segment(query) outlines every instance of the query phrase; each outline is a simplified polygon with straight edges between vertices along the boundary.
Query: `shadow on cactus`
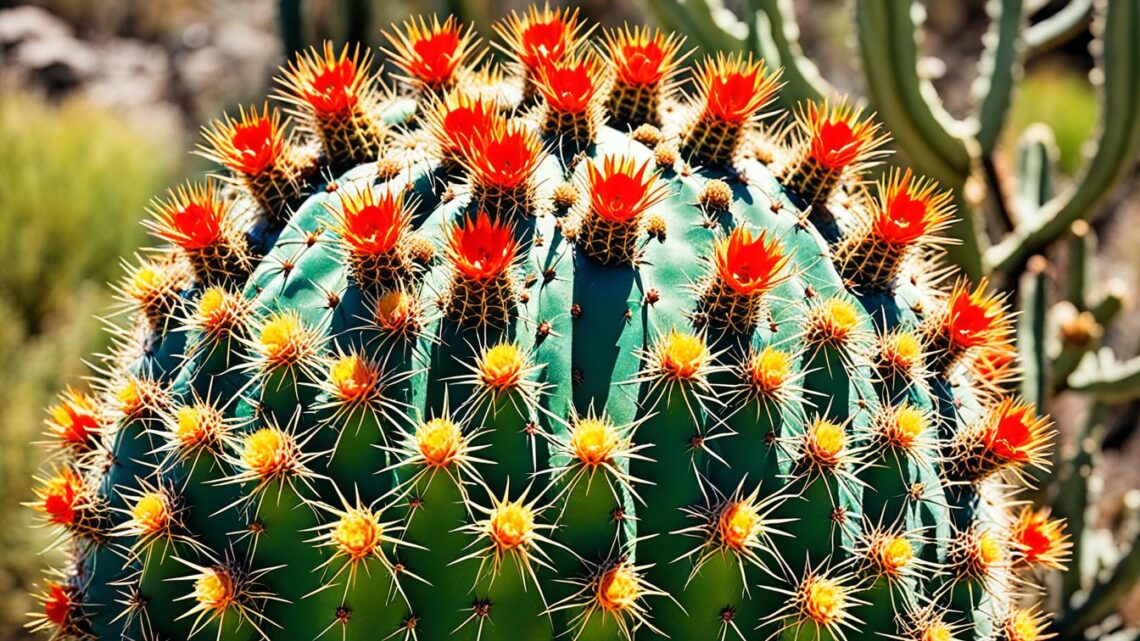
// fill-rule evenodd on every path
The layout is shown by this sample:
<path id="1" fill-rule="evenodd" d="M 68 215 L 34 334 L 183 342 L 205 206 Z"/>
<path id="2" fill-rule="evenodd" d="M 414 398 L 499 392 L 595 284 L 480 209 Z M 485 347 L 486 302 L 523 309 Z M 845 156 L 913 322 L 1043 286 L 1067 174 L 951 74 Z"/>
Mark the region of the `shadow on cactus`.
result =
<path id="1" fill-rule="evenodd" d="M 761 638 L 1038 639 L 1047 620 L 1031 603 L 1039 571 L 1063 564 L 1068 546 L 1061 523 L 1011 505 L 1010 494 L 1050 463 L 1051 421 L 1000 389 L 1015 330 L 1003 299 L 931 266 L 953 214 L 946 190 L 906 171 L 867 187 L 863 171 L 881 159 L 886 133 L 845 102 L 805 105 L 781 128 L 761 125 L 781 85 L 781 71 L 744 55 L 717 55 L 698 63 L 688 92 L 677 83 L 683 51 L 674 37 L 639 29 L 609 33 L 595 50 L 575 12 L 531 9 L 498 25 L 505 64 L 485 64 L 473 36 L 453 21 L 410 22 L 390 40 L 401 91 L 383 91 L 364 54 L 329 47 L 301 55 L 280 83 L 295 124 L 271 107 L 252 108 L 208 126 L 202 152 L 227 169 L 218 181 L 182 188 L 155 202 L 149 226 L 164 244 L 128 270 L 114 354 L 102 363 L 94 395 L 65 394 L 49 416 L 49 438 L 59 455 L 42 475 L 33 504 L 72 556 L 45 584 L 31 626 L 61 638 L 148 639 L 712 639 Z"/>

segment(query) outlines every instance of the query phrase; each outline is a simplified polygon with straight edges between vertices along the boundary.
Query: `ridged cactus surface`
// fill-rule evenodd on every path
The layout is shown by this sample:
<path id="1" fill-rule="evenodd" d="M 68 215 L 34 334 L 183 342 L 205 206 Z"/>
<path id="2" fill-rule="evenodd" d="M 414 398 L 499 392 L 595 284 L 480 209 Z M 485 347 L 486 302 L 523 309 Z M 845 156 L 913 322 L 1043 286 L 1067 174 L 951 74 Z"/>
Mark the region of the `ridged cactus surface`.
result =
<path id="1" fill-rule="evenodd" d="M 1011 326 L 1002 298 L 938 269 L 939 232 L 953 221 L 949 195 L 930 180 L 894 169 L 873 185 L 865 171 L 882 159 L 886 133 L 848 101 L 806 105 L 782 118 L 771 109 L 781 72 L 749 57 L 714 55 L 686 69 L 681 39 L 639 27 L 595 37 L 574 12 L 533 8 L 498 25 L 494 57 L 456 20 L 416 19 L 393 29 L 386 54 L 399 87 L 385 88 L 365 50 L 327 46 L 301 55 L 282 72 L 276 106 L 251 106 L 206 128 L 200 153 L 220 163 L 219 176 L 157 198 L 147 224 L 161 244 L 128 267 L 113 351 L 101 359 L 91 394 L 68 389 L 49 413 L 46 443 L 56 451 L 33 503 L 71 558 L 47 580 L 32 626 L 60 639 L 370 640 L 731 639 L 1039 639 L 1047 623 L 1030 601 L 1037 571 L 1063 562 L 1066 545 L 1060 522 L 1010 506 L 1011 493 L 1049 459 L 1050 422 L 999 389 L 1014 371 Z"/>

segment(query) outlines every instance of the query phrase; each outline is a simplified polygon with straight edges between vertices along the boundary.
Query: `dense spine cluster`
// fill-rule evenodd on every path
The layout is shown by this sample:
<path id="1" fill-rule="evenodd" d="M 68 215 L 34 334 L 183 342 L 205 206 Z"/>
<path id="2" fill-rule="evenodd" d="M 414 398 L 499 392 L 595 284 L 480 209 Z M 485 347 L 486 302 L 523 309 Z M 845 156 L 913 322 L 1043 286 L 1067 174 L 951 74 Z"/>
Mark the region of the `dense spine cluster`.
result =
<path id="1" fill-rule="evenodd" d="M 207 126 L 203 153 L 228 170 L 222 181 L 184 186 L 154 204 L 148 226 L 164 245 L 128 268 L 114 350 L 104 357 L 90 394 L 68 388 L 47 414 L 45 441 L 53 453 L 31 504 L 70 553 L 68 564 L 48 576 L 30 626 L 57 639 L 511 639 L 856 639 L 1037 641 L 1046 637 L 1046 617 L 1031 603 L 1041 571 L 1062 567 L 1068 547 L 1062 524 L 1045 512 L 1012 507 L 1012 494 L 1049 461 L 1050 422 L 1005 390 L 1015 371 L 1011 321 L 1001 298 L 932 267 L 951 213 L 947 191 L 909 172 L 890 172 L 875 192 L 862 185 L 885 140 L 870 117 L 840 103 L 806 104 L 786 127 L 765 112 L 781 75 L 758 60 L 720 54 L 697 64 L 689 94 L 674 80 L 684 56 L 679 38 L 637 27 L 609 33 L 595 50 L 577 13 L 534 8 L 497 27 L 507 65 L 487 67 L 479 41 L 455 20 L 410 20 L 388 37 L 401 86 L 382 89 L 367 52 L 330 45 L 302 54 L 283 73 L 280 96 L 296 126 L 267 105 Z"/>

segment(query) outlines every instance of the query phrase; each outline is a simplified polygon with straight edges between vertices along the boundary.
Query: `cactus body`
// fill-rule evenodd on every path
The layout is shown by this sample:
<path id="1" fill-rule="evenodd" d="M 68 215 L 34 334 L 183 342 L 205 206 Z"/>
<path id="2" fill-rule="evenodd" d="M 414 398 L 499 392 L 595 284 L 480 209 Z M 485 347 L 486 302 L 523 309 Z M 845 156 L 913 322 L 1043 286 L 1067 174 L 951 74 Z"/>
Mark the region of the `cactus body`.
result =
<path id="1" fill-rule="evenodd" d="M 581 639 L 876 638 L 1033 638 L 1041 618 L 1017 599 L 1031 566 L 1064 556 L 1057 523 L 1009 516 L 1003 498 L 1027 468 L 1045 462 L 1048 426 L 1030 407 L 998 396 L 975 359 L 1011 347 L 1002 300 L 960 283 L 947 291 L 929 260 L 950 213 L 936 185 L 904 175 L 865 191 L 859 177 L 883 141 L 868 119 L 845 107 L 810 106 L 788 132 L 767 129 L 760 119 L 780 74 L 746 58 L 722 56 L 702 65 L 690 96 L 677 92 L 678 41 L 643 29 L 609 34 L 603 55 L 589 50 L 576 15 L 547 9 L 513 17 L 500 29 L 511 64 L 476 69 L 471 35 L 454 21 L 413 21 L 391 41 L 408 90 L 401 98 L 378 91 L 364 55 L 313 51 L 291 67 L 282 85 L 300 120 L 292 131 L 267 109 L 211 126 L 205 153 L 233 171 L 229 190 L 191 189 L 156 205 L 154 230 L 172 245 L 132 273 L 122 290 L 129 307 L 121 341 L 107 363 L 87 436 L 54 411 L 50 432 L 64 454 L 32 505 L 63 531 L 74 562 L 49 583 L 33 624 L 62 638 L 149 639 Z"/>

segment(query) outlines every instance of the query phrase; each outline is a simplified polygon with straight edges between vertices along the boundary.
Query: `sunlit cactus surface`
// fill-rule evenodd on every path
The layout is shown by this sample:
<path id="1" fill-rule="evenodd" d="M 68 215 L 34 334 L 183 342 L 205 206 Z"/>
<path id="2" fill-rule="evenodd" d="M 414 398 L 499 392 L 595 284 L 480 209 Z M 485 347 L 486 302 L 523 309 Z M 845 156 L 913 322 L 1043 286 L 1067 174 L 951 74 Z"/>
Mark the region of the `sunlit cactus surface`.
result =
<path id="1" fill-rule="evenodd" d="M 206 127 L 199 153 L 219 163 L 218 176 L 156 198 L 146 221 L 159 246 L 127 262 L 111 352 L 98 358 L 89 392 L 69 388 L 48 412 L 45 445 L 53 451 L 32 504 L 70 560 L 46 579 L 30 626 L 55 639 L 378 640 L 858 639 L 1035 641 L 1046 637 L 1046 619 L 1033 602 L 1040 573 L 1066 561 L 1064 525 L 1008 498 L 1050 459 L 1051 422 L 1000 390 L 1015 371 L 1012 326 L 1003 297 L 939 268 L 940 234 L 953 220 L 951 196 L 932 181 L 904 170 L 868 172 L 883 159 L 888 136 L 870 115 L 841 98 L 779 114 L 780 69 L 737 54 L 691 60 L 681 38 L 639 27 L 599 33 L 570 10 L 533 9 L 500 22 L 490 49 L 456 20 L 416 19 L 392 28 L 383 54 L 395 76 L 377 74 L 370 51 L 330 45 L 301 54 L 282 71 L 273 105 L 248 106 Z"/>

